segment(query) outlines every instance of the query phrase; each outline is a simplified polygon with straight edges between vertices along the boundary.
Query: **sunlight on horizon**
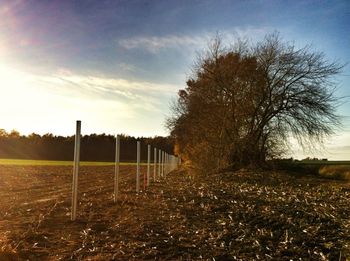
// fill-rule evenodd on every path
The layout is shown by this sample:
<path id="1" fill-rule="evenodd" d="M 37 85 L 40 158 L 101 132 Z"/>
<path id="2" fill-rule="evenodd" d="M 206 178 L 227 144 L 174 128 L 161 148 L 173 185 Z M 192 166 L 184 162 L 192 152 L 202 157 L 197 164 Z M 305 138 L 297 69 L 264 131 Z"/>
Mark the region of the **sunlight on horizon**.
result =
<path id="1" fill-rule="evenodd" d="M 154 119 L 142 117 L 142 110 L 138 112 L 134 109 L 136 105 L 129 105 L 109 98 L 103 99 L 88 94 L 90 90 L 81 91 L 72 90 L 71 86 L 65 86 L 64 77 L 58 78 L 51 76 L 39 76 L 17 70 L 0 63 L 0 102 L 3 108 L 0 112 L 1 122 L 0 129 L 4 129 L 8 132 L 15 129 L 25 136 L 34 132 L 39 134 L 52 133 L 56 135 L 70 136 L 75 134 L 75 120 L 82 120 L 82 134 L 98 133 L 115 134 L 122 133 L 134 136 L 155 136 L 154 132 L 149 128 L 152 121 L 156 124 Z M 346 144 L 350 144 L 350 134 L 346 131 L 337 133 L 325 142 L 326 149 L 321 149 L 317 151 L 304 151 L 293 141 L 292 150 L 285 156 L 292 156 L 300 160 L 308 156 L 344 160 L 350 157 Z M 70 75 L 67 79 L 76 81 L 83 86 L 89 84 L 82 76 Z M 94 81 L 111 83 L 111 79 L 90 78 Z M 145 129 L 141 130 L 137 127 L 143 120 Z M 43 85 L 52 83 L 53 87 Z M 165 131 L 160 135 L 167 135 Z"/>
<path id="2" fill-rule="evenodd" d="M 35 132 L 39 134 L 52 133 L 58 135 L 74 135 L 74 125 L 76 120 L 83 120 L 83 125 L 82 132 L 86 134 L 95 133 L 105 133 L 110 134 L 123 133 L 138 136 L 152 136 L 156 135 L 151 127 L 158 127 L 161 131 L 163 126 L 156 126 L 154 118 L 145 119 L 144 124 L 145 128 L 141 131 L 136 125 L 144 120 L 135 119 L 140 116 L 137 108 L 141 105 L 124 103 L 117 100 L 109 99 L 97 98 L 90 94 L 88 90 L 81 90 L 82 94 L 72 89 L 71 86 L 65 86 L 64 81 L 54 83 L 47 81 L 50 77 L 33 75 L 28 73 L 15 70 L 3 64 L 0 64 L 0 102 L 2 106 L 2 110 L 0 111 L 1 123 L 0 127 L 8 131 L 14 129 L 25 135 Z M 164 131 L 159 132 L 164 135 Z M 149 125 L 148 122 L 153 124 Z"/>
<path id="3" fill-rule="evenodd" d="M 50 114 L 50 118 L 57 117 L 57 112 L 52 110 L 53 106 L 52 105 L 57 102 L 54 98 L 49 96 L 49 94 L 40 91 L 35 84 L 35 77 L 27 73 L 15 70 L 2 64 L 0 66 L 0 89 L 1 93 L 0 100 L 3 108 L 0 113 L 1 114 L 2 124 L 1 128 L 15 129 L 25 134 L 41 130 L 38 127 L 40 118 L 44 121 L 48 121 L 48 113 Z M 65 131 L 64 129 L 60 129 L 60 131 Z M 51 128 L 45 128 L 48 130 Z"/>

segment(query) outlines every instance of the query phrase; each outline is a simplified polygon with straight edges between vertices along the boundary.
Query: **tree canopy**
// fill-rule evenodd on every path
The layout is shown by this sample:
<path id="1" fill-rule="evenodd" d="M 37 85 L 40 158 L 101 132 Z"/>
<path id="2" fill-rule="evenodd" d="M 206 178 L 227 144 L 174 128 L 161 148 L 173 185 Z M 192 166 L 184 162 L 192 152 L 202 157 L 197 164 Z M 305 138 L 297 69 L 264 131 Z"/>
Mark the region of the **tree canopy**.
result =
<path id="1" fill-rule="evenodd" d="M 269 158 L 277 157 L 288 148 L 288 137 L 294 137 L 302 144 L 315 145 L 315 141 L 322 142 L 324 138 L 333 133 L 334 129 L 339 123 L 339 118 L 336 113 L 336 108 L 338 100 L 334 94 L 335 86 L 332 80 L 334 76 L 338 74 L 343 67 L 339 64 L 327 61 L 323 53 L 312 51 L 310 46 L 297 49 L 294 44 L 282 41 L 278 34 L 274 33 L 266 36 L 263 41 L 250 45 L 245 42 L 241 41 L 232 48 L 226 48 L 219 37 L 214 40 L 205 54 L 199 57 L 193 69 L 193 75 L 188 79 L 186 88 L 179 91 L 178 99 L 173 108 L 173 115 L 168 120 L 168 125 L 173 136 L 176 140 L 178 149 L 184 158 L 190 160 L 195 167 L 204 168 L 212 168 L 225 167 L 232 164 L 262 164 Z"/>

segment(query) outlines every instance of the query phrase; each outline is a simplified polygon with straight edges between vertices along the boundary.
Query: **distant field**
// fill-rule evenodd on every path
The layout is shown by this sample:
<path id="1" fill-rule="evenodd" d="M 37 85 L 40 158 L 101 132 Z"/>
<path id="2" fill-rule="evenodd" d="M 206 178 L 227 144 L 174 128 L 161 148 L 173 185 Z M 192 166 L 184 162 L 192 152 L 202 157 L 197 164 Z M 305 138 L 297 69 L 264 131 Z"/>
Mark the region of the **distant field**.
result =
<path id="1" fill-rule="evenodd" d="M 350 165 L 350 161 L 323 161 L 319 160 L 321 161 L 308 160 L 310 161 L 306 160 L 302 160 L 304 161 L 300 161 L 296 162 L 299 164 L 312 165 Z"/>
<path id="2" fill-rule="evenodd" d="M 59 161 L 39 160 L 33 160 L 13 159 L 0 159 L 0 165 L 14 165 L 35 166 L 71 166 L 73 165 L 73 161 Z M 85 166 L 107 166 L 114 165 L 114 162 L 98 162 L 82 161 L 81 160 L 80 165 Z M 122 162 L 121 165 L 134 165 L 137 163 L 127 162 Z"/>
<path id="3" fill-rule="evenodd" d="M 294 162 L 295 165 L 319 175 L 322 177 L 326 178 L 342 180 L 350 180 L 350 161 L 314 161 L 312 160 L 306 161 L 307 160 L 303 161 Z"/>

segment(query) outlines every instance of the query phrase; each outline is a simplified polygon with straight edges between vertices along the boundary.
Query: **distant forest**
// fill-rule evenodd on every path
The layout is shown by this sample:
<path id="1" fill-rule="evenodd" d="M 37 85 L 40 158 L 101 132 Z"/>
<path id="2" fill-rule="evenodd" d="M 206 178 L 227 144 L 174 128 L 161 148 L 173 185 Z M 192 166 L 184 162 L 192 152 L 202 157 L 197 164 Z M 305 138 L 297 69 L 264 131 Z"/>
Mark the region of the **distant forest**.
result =
<path id="1" fill-rule="evenodd" d="M 14 130 L 9 133 L 0 128 L 0 158 L 23 159 L 50 160 L 73 160 L 74 152 L 74 146 L 75 136 L 62 137 L 51 134 L 39 135 L 34 133 L 27 136 L 22 135 L 18 132 Z M 121 134 L 120 145 L 120 161 L 136 161 L 136 155 L 137 141 L 141 140 L 141 161 L 147 161 L 147 146 L 149 143 L 152 147 L 151 152 L 151 158 L 153 162 L 154 148 L 160 149 L 168 153 L 173 154 L 174 143 L 173 138 L 157 136 L 150 138 L 142 137 L 138 138 Z M 115 138 L 113 135 L 99 134 L 91 134 L 89 135 L 82 135 L 81 140 L 81 148 L 80 159 L 83 161 L 115 161 Z"/>

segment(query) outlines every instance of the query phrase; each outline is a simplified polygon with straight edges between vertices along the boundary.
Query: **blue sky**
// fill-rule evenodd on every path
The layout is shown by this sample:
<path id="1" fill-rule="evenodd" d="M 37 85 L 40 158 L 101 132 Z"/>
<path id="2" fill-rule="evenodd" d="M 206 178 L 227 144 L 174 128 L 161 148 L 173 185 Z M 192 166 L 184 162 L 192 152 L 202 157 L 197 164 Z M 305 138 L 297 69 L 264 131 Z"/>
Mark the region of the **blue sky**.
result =
<path id="1" fill-rule="evenodd" d="M 33 132 L 72 135 L 74 131 L 74 120 L 81 119 L 83 133 L 123 133 L 139 136 L 167 135 L 167 131 L 164 127 L 165 117 L 170 114 L 169 105 L 179 89 L 184 88 L 197 52 L 203 50 L 216 32 L 222 32 L 229 44 L 239 37 L 246 37 L 253 42 L 260 40 L 268 33 L 279 31 L 282 38 L 288 41 L 294 41 L 296 46 L 311 44 L 315 50 L 324 52 L 329 59 L 343 63 L 350 62 L 350 1 L 229 1 L 225 0 L 207 1 L 170 1 L 166 0 L 140 1 L 127 0 L 123 1 L 63 1 L 0 0 L 0 127 L 7 130 L 16 129 L 25 134 Z M 328 141 L 322 151 L 315 152 L 315 156 L 326 156 L 330 158 L 350 159 L 350 104 L 346 101 L 339 109 L 339 113 L 344 116 L 344 128 Z M 348 65 L 336 80 L 339 84 L 337 96 L 350 96 L 350 66 Z M 295 148 L 297 155 L 303 156 L 299 148 Z"/>

